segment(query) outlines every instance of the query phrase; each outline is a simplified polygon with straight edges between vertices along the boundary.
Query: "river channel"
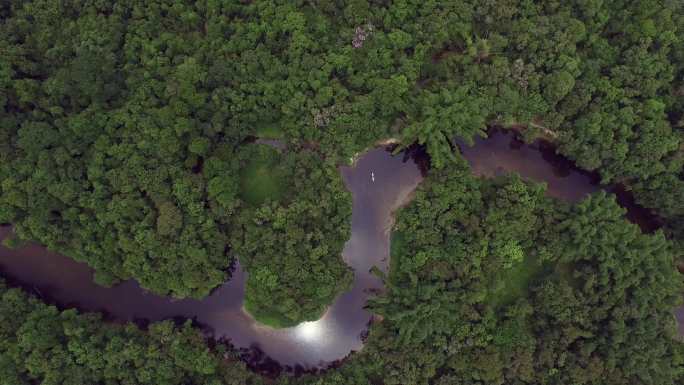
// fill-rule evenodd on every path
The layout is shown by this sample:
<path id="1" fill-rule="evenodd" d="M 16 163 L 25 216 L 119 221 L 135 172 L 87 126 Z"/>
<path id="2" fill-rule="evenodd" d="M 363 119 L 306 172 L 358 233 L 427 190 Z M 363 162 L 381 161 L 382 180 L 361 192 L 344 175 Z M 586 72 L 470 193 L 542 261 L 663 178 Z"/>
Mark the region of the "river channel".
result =
<path id="1" fill-rule="evenodd" d="M 343 251 L 343 258 L 355 271 L 354 286 L 350 291 L 339 296 L 320 320 L 301 324 L 293 328 L 277 329 L 263 327 L 242 311 L 245 274 L 237 264 L 231 279 L 203 300 L 176 300 L 147 293 L 134 281 L 128 281 L 111 288 L 105 288 L 92 283 L 92 270 L 86 265 L 49 251 L 38 245 L 28 245 L 13 251 L 0 246 L 0 272 L 11 281 L 22 285 L 46 300 L 62 307 L 75 307 L 85 311 L 101 311 L 114 321 L 135 321 L 142 323 L 170 318 L 193 319 L 212 337 L 228 340 L 236 347 L 244 351 L 246 361 L 254 366 L 276 364 L 294 370 L 319 368 L 340 359 L 363 346 L 362 338 L 372 317 L 363 307 L 371 291 L 382 288 L 382 282 L 369 272 L 374 265 L 386 271 L 389 257 L 389 236 L 394 211 L 409 200 L 412 192 L 422 180 L 422 173 L 413 156 L 402 154 L 394 156 L 386 149 L 374 149 L 361 156 L 352 167 L 341 167 L 340 171 L 346 186 L 353 196 L 352 233 Z M 460 144 L 461 151 L 477 175 L 486 176 L 515 172 L 528 179 L 546 183 L 548 195 L 575 202 L 600 189 L 597 175 L 579 170 L 568 160 L 555 154 L 553 148 L 540 142 L 529 145 L 519 142 L 511 132 L 492 131 L 488 139 L 478 139 L 473 147 Z M 658 219 L 648 211 L 636 205 L 628 192 L 618 186 L 605 188 L 616 194 L 619 204 L 628 209 L 627 218 L 640 225 L 643 231 L 649 232 L 659 227 Z M 684 334 L 684 307 L 676 313 L 680 323 L 680 332 Z M 0 238 L 8 237 L 11 227 L 1 227 Z"/>

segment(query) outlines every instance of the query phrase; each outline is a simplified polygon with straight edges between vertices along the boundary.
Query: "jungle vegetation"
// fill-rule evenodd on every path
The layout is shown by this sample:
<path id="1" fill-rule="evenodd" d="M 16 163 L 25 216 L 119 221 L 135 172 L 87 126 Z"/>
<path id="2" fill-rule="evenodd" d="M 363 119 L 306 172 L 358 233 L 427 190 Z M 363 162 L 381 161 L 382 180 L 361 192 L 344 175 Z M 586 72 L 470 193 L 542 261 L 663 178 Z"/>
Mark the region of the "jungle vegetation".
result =
<path id="1" fill-rule="evenodd" d="M 243 186 L 255 184 L 244 190 L 246 205 L 234 222 L 230 243 L 239 258 L 242 267 L 249 272 L 246 286 L 245 309 L 262 323 L 277 327 L 293 326 L 302 321 L 312 321 L 321 317 L 327 306 L 332 303 L 336 295 L 350 288 L 353 277 L 352 271 L 342 260 L 341 255 L 344 244 L 350 237 L 351 195 L 343 186 L 340 174 L 333 163 L 308 150 L 280 153 L 265 144 L 245 149 L 246 166 L 242 176 Z"/>
<path id="2" fill-rule="evenodd" d="M 394 231 L 390 273 L 385 278 L 386 291 L 373 298 L 369 308 L 383 320 L 372 325 L 366 346 L 337 368 L 319 375 L 283 376 L 268 381 L 285 384 L 551 384 L 679 384 L 684 377 L 684 344 L 678 341 L 673 309 L 680 301 L 684 286 L 674 267 L 673 245 L 661 231 L 644 235 L 636 224 L 628 222 L 613 196 L 599 191 L 575 205 L 547 197 L 543 185 L 526 182 L 514 175 L 487 179 L 473 177 L 464 159 L 435 172 L 420 186 L 412 203 L 400 211 Z M 0 286 L 1 371 L 10 384 L 29 384 L 36 380 L 46 384 L 131 383 L 139 384 L 260 383 L 266 379 L 248 371 L 238 359 L 239 353 L 221 343 L 210 350 L 201 334 L 188 323 L 179 326 L 170 321 L 153 324 L 144 332 L 134 325 L 106 325 L 99 314 L 79 314 L 74 310 L 59 310 L 6 285 Z"/>
<path id="3" fill-rule="evenodd" d="M 399 213 L 386 292 L 374 298 L 369 308 L 385 320 L 371 326 L 368 344 L 339 368 L 314 377 L 280 378 L 279 382 L 385 384 L 675 384 L 684 382 L 684 346 L 674 338 L 673 310 L 683 289 L 673 264 L 684 259 L 684 7 L 678 0 L 599 0 L 319 1 L 45 0 L 0 0 L 0 222 L 13 224 L 18 239 L 35 241 L 92 266 L 103 286 L 134 278 L 155 294 L 201 298 L 229 278 L 230 267 L 238 260 L 248 273 L 246 307 L 257 319 L 278 327 L 316 318 L 351 283 L 351 273 L 339 257 L 349 231 L 351 202 L 336 167 L 379 140 L 392 137 L 426 146 L 433 167 L 412 204 Z M 58 309 L 2 285 L 0 374 L 10 384 L 116 384 L 259 383 L 234 357 L 231 348 L 209 348 L 191 326 L 155 325 L 146 331 L 104 323 L 98 315 Z M 487 125 L 510 127 L 527 139 L 545 138 L 584 169 L 597 170 L 605 182 L 623 183 L 641 203 L 663 217 L 664 229 L 648 236 L 626 221 L 611 195 L 598 193 L 575 205 L 545 198 L 543 188 L 513 176 L 488 180 L 475 179 L 454 150 L 453 139 L 486 135 Z M 277 149 L 254 143 L 252 138 L 279 138 L 287 149 Z"/>
<path id="4" fill-rule="evenodd" d="M 3 384 L 11 385 L 32 384 L 62 384 L 79 385 L 102 384 L 207 384 L 216 385 L 261 384 L 259 376 L 248 371 L 235 353 L 225 346 L 218 345 L 211 349 L 207 346 L 204 336 L 188 322 L 178 326 L 172 321 L 166 321 L 151 325 L 145 332 L 133 324 L 119 325 L 104 322 L 101 315 L 93 313 L 79 314 L 74 310 L 61 311 L 35 298 L 30 297 L 20 289 L 9 288 L 3 280 L 0 284 L 0 374 Z"/>

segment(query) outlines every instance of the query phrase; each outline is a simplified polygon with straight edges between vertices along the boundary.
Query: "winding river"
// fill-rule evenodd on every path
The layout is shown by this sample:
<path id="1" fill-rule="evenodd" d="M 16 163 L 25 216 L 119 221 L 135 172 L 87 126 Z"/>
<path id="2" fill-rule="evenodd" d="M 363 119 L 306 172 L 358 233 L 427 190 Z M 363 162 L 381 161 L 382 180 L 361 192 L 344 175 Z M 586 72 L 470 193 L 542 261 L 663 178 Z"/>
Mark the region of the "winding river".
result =
<path id="1" fill-rule="evenodd" d="M 368 271 L 375 265 L 386 271 L 389 254 L 389 235 L 392 213 L 412 192 L 422 179 L 420 168 L 412 161 L 402 156 L 394 156 L 383 148 L 366 152 L 353 166 L 340 168 L 346 186 L 353 194 L 352 234 L 343 251 L 343 259 L 355 270 L 355 284 L 350 291 L 339 296 L 322 318 L 314 322 L 306 322 L 292 328 L 278 329 L 263 327 L 242 311 L 245 274 L 238 265 L 229 281 L 203 300 L 175 300 L 146 292 L 134 281 L 128 281 L 111 288 L 104 288 L 92 282 L 92 270 L 86 265 L 48 251 L 38 245 L 31 245 L 15 250 L 0 248 L 0 268 L 4 276 L 30 287 L 39 295 L 64 307 L 75 307 L 88 311 L 101 311 L 116 320 L 132 321 L 139 320 L 154 321 L 171 318 L 192 318 L 217 338 L 229 339 L 234 346 L 245 349 L 246 360 L 253 366 L 268 366 L 271 359 L 285 366 L 312 369 L 345 357 L 352 351 L 363 347 L 362 334 L 367 328 L 372 315 L 363 309 L 370 291 L 382 288 L 381 281 Z M 11 230 L 8 226 L 0 229 L 3 239 Z"/>
<path id="2" fill-rule="evenodd" d="M 422 180 L 420 168 L 408 153 L 396 156 L 383 149 L 374 149 L 366 153 L 356 161 L 353 167 L 341 167 L 340 171 L 346 186 L 353 194 L 352 234 L 343 251 L 343 259 L 355 270 L 355 283 L 350 291 L 339 296 L 319 321 L 302 323 L 296 327 L 276 330 L 260 325 L 242 311 L 245 273 L 237 265 L 232 279 L 203 300 L 175 300 L 148 293 L 134 281 L 128 281 L 111 288 L 100 287 L 92 282 L 92 270 L 84 264 L 48 251 L 37 245 L 29 245 L 14 251 L 0 246 L 0 271 L 13 282 L 24 285 L 38 295 L 63 307 L 75 307 L 87 311 L 102 311 L 113 320 L 147 322 L 171 318 L 194 319 L 212 337 L 225 339 L 244 351 L 244 359 L 254 367 L 284 367 L 290 370 L 314 369 L 343 358 L 363 345 L 362 337 L 371 319 L 371 314 L 363 308 L 371 291 L 382 288 L 381 281 L 369 272 L 374 265 L 387 270 L 389 253 L 389 235 L 394 211 L 409 200 L 411 193 Z M 460 145 L 463 156 L 469 161 L 474 173 L 485 177 L 514 171 L 529 179 L 547 182 L 548 194 L 559 198 L 576 201 L 599 189 L 597 175 L 578 170 L 570 161 L 555 154 L 551 147 L 541 142 L 530 145 L 519 142 L 511 132 L 493 131 L 488 139 L 478 139 L 473 147 Z M 628 211 L 627 217 L 641 226 L 644 231 L 650 232 L 659 226 L 657 218 L 648 211 L 634 204 L 630 194 L 618 187 L 608 187 Z M 680 332 L 684 334 L 684 308 L 678 310 Z M 0 227 L 0 238 L 6 237 L 12 229 Z"/>

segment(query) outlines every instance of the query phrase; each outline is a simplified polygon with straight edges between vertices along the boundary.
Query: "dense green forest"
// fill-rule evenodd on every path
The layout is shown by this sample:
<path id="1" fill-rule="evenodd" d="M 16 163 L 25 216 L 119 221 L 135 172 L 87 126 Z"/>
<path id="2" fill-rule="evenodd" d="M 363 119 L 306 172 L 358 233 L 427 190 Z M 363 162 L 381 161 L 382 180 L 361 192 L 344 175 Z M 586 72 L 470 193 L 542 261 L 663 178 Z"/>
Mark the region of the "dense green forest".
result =
<path id="1" fill-rule="evenodd" d="M 659 231 L 651 235 L 642 234 L 637 225 L 628 222 L 614 198 L 601 191 L 574 205 L 546 197 L 542 185 L 528 184 L 516 176 L 491 179 L 473 178 L 464 160 L 450 168 L 432 173 L 409 206 L 400 211 L 393 237 L 390 274 L 385 278 L 387 291 L 373 299 L 369 307 L 384 320 L 372 325 L 367 345 L 338 368 L 316 375 L 267 381 L 285 384 L 617 384 L 679 384 L 684 378 L 684 344 L 676 340 L 676 323 L 671 313 L 684 288 L 673 266 L 673 244 Z M 20 290 L 0 286 L 0 333 L 0 371 L 9 384 L 29 384 L 35 378 L 46 384 L 85 384 L 97 382 L 144 384 L 251 384 L 265 380 L 243 368 L 232 348 L 220 345 L 209 351 L 201 335 L 188 324 L 176 327 L 170 322 L 154 323 L 145 333 L 134 326 L 101 325 L 100 315 L 79 315 L 73 310 L 60 311 L 26 295 Z"/>
<path id="2" fill-rule="evenodd" d="M 321 160 L 319 156 L 309 151 L 279 153 L 266 145 L 260 145 L 255 149 L 251 146 L 246 151 L 244 171 L 241 180 L 250 187 L 242 190 L 249 193 L 243 198 L 249 204 L 236 219 L 231 236 L 231 243 L 242 265 L 249 273 L 246 289 L 245 309 L 262 323 L 277 327 L 292 326 L 302 321 L 312 321 L 318 319 L 337 294 L 351 287 L 352 271 L 341 259 L 342 248 L 350 235 L 351 195 L 344 189 L 340 175 L 333 164 Z"/>
<path id="3" fill-rule="evenodd" d="M 132 278 L 156 294 L 202 298 L 227 279 L 236 260 L 248 273 L 245 308 L 261 322 L 280 327 L 315 318 L 351 284 L 352 273 L 339 256 L 350 231 L 351 201 L 336 167 L 383 139 L 398 138 L 405 147 L 416 142 L 426 146 L 433 166 L 411 204 L 399 213 L 385 292 L 371 300 L 370 309 L 385 320 L 372 325 L 367 345 L 339 368 L 318 376 L 278 380 L 319 384 L 675 384 L 684 382 L 684 346 L 675 341 L 672 311 L 683 291 L 674 260 L 684 261 L 684 4 L 679 0 L 282 1 L 0 0 L 0 223 L 11 223 L 19 240 L 36 241 L 95 268 L 97 282 L 107 286 Z M 210 349 L 193 327 L 160 323 L 143 332 L 132 326 L 103 325 L 100 316 L 58 310 L 3 285 L 0 318 L 0 378 L 11 384 L 179 384 L 260 383 L 226 346 Z M 582 168 L 598 171 L 605 182 L 622 183 L 663 219 L 664 229 L 648 236 L 626 221 L 612 196 L 600 193 L 574 205 L 545 198 L 543 188 L 512 177 L 484 180 L 473 178 L 453 147 L 455 136 L 467 141 L 494 125 L 518 130 L 525 139 L 546 138 Z M 280 139 L 285 150 L 254 143 L 254 137 Z"/>
<path id="4" fill-rule="evenodd" d="M 651 236 L 642 234 L 637 226 L 627 222 L 613 197 L 598 192 L 575 206 L 545 197 L 543 188 L 527 185 L 516 177 L 477 181 L 464 167 L 433 173 L 430 180 L 420 187 L 414 202 L 400 213 L 394 237 L 387 295 L 373 300 L 372 309 L 386 319 L 376 332 L 391 334 L 392 353 L 386 356 L 378 374 L 383 373 L 385 383 L 425 383 L 429 380 L 439 384 L 511 384 L 515 383 L 558 384 L 675 384 L 684 379 L 683 345 L 675 341 L 676 325 L 671 312 L 680 299 L 682 285 L 673 266 L 672 246 L 660 231 Z"/>
<path id="5" fill-rule="evenodd" d="M 247 384 L 257 384 L 261 382 L 258 376 L 246 370 L 244 364 L 237 359 L 237 355 L 226 347 L 218 344 L 212 351 L 207 347 L 204 337 L 188 323 L 179 326 L 170 321 L 152 324 L 146 332 L 131 324 L 127 325 L 102 324 L 102 316 L 95 314 L 78 315 L 74 310 L 61 311 L 29 297 L 19 289 L 11 289 L 0 279 L 0 376 L 3 385 L 26 385 L 40 383 L 46 385 L 138 384 L 165 385 L 204 384 L 208 385 Z"/>

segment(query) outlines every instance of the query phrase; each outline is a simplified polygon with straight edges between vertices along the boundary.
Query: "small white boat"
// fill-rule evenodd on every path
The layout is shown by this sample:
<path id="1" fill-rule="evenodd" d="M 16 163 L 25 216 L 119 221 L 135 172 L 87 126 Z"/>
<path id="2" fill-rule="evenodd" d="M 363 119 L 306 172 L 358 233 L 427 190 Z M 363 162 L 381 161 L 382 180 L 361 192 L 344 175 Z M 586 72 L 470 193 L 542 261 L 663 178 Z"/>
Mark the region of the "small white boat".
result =
<path id="1" fill-rule="evenodd" d="M 371 179 L 373 183 L 375 180 L 374 172 L 371 172 Z"/>

